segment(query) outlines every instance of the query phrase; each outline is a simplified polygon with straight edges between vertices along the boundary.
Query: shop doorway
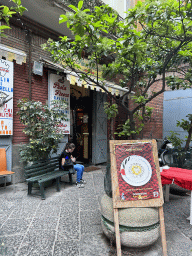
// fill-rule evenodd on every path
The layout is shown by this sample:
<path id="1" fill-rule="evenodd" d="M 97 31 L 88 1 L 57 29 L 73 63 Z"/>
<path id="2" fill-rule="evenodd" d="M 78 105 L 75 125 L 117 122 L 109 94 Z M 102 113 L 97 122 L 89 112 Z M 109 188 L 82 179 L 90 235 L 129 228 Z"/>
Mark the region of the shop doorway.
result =
<path id="1" fill-rule="evenodd" d="M 107 162 L 107 117 L 104 111 L 104 102 L 107 102 L 106 94 L 97 91 L 91 90 L 75 86 L 77 87 L 71 87 L 71 96 L 70 101 L 71 113 L 71 117 L 70 140 L 75 143 L 76 147 L 76 151 L 74 152 L 77 156 L 77 160 L 86 163 L 99 164 Z"/>
<path id="2" fill-rule="evenodd" d="M 80 96 L 74 93 L 71 93 L 71 99 L 70 97 L 71 107 L 71 124 L 70 141 L 71 141 L 76 144 L 76 149 L 74 153 L 77 157 L 77 161 L 80 161 L 84 163 L 90 163 L 92 158 L 92 149 L 91 151 L 92 144 L 91 140 L 92 128 L 92 100 L 91 95 L 87 96 L 83 96 L 83 94 L 80 95 Z"/>

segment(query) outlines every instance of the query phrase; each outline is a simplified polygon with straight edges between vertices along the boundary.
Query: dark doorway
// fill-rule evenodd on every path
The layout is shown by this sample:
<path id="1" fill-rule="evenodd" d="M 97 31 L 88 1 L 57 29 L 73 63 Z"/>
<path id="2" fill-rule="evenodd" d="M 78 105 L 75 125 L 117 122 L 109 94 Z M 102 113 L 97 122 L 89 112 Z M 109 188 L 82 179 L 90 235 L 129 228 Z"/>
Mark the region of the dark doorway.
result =
<path id="1" fill-rule="evenodd" d="M 86 96 L 82 96 L 78 98 L 72 95 L 70 100 L 71 104 L 71 114 L 72 128 L 71 141 L 72 141 L 76 144 L 76 148 L 75 152 L 77 159 L 77 161 L 81 161 L 85 163 L 87 163 L 91 162 L 92 154 L 91 146 L 92 124 L 92 104 L 91 97 Z"/>

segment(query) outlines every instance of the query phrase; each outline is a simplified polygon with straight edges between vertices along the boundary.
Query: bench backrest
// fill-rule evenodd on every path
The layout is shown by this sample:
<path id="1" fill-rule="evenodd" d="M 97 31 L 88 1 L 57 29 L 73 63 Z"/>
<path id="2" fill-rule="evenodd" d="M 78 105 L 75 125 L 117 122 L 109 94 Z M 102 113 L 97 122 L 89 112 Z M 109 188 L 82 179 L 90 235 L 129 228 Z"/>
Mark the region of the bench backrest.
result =
<path id="1" fill-rule="evenodd" d="M 5 148 L 0 148 L 0 172 L 5 171 L 7 171 L 7 167 L 6 156 L 6 152 Z"/>
<path id="2" fill-rule="evenodd" d="M 25 166 L 24 169 L 24 174 L 25 178 L 29 178 L 34 177 L 40 175 L 42 175 L 49 172 L 59 170 L 59 157 L 54 157 L 49 159 L 37 161 L 32 164 L 31 166 Z"/>

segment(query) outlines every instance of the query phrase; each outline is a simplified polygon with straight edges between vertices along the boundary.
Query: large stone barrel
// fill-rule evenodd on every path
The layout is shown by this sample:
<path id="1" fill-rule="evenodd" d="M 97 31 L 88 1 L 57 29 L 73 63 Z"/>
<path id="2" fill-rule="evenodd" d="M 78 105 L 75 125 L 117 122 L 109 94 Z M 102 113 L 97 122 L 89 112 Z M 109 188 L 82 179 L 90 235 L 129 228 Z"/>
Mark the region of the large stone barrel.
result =
<path id="1" fill-rule="evenodd" d="M 160 235 L 160 230 L 159 213 L 158 208 L 127 208 L 125 209 L 119 209 L 119 224 L 120 232 L 121 244 L 128 247 L 143 247 L 148 246 L 156 242 Z M 115 241 L 115 235 L 114 222 L 113 209 L 112 198 L 105 194 L 101 199 L 101 215 L 102 213 L 101 220 L 102 228 L 105 235 L 109 238 Z"/>

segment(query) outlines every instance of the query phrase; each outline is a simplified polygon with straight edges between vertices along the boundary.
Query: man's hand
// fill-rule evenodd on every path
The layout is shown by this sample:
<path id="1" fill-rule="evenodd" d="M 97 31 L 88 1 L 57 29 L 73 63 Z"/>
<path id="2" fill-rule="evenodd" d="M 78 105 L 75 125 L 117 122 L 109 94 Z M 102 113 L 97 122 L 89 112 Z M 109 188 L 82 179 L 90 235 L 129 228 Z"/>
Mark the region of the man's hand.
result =
<path id="1" fill-rule="evenodd" d="M 76 162 L 76 158 L 72 156 L 71 157 L 72 162 Z"/>

